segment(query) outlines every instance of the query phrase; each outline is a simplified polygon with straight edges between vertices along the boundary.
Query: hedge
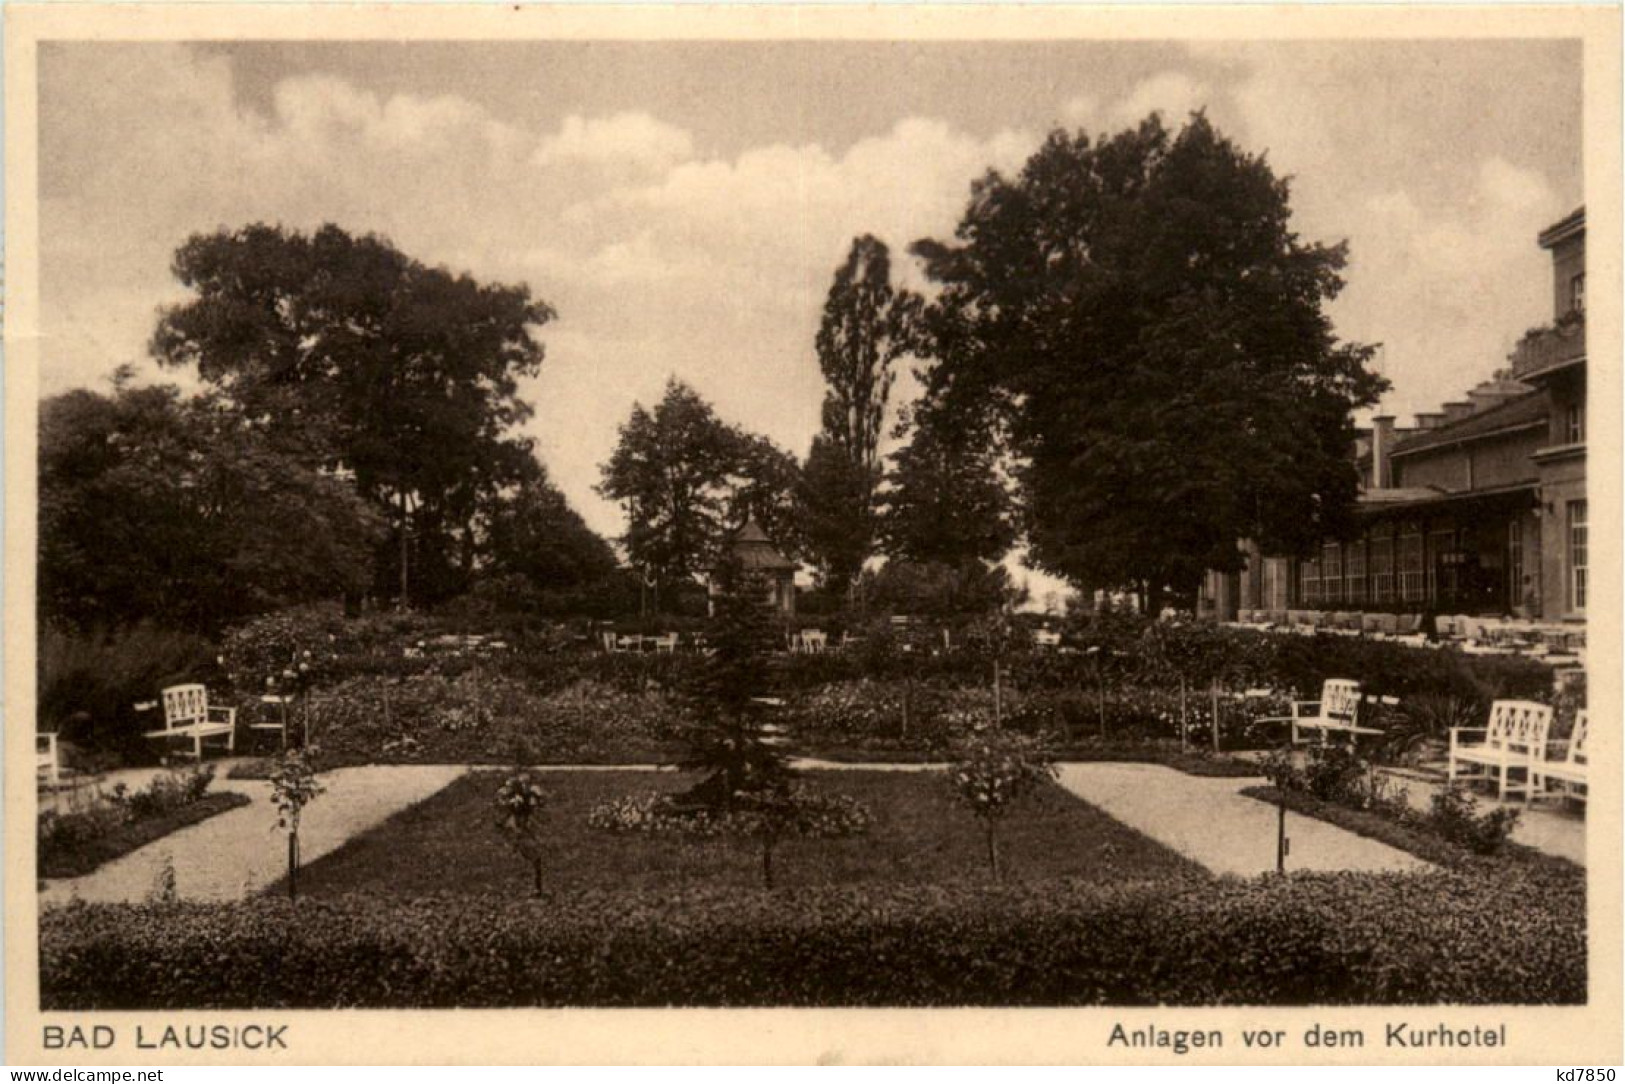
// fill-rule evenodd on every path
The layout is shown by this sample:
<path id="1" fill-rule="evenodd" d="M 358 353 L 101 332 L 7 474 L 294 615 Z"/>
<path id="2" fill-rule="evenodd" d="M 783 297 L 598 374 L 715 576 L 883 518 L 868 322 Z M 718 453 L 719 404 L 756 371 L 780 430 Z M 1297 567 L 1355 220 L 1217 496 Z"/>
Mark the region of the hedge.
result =
<path id="1" fill-rule="evenodd" d="M 1531 873 L 1491 881 L 1455 871 L 1416 874 L 1300 874 L 1247 880 L 1192 878 L 1093 886 L 1071 881 L 799 890 L 794 894 L 695 889 L 685 893 L 583 893 L 524 900 L 488 897 L 387 900 L 359 896 L 291 903 L 269 897 L 234 903 L 73 905 L 45 912 L 41 920 L 41 998 L 47 1010 L 358 1007 L 651 1006 L 938 1006 L 1430 1004 L 1578 1004 L 1587 997 L 1583 880 Z"/>

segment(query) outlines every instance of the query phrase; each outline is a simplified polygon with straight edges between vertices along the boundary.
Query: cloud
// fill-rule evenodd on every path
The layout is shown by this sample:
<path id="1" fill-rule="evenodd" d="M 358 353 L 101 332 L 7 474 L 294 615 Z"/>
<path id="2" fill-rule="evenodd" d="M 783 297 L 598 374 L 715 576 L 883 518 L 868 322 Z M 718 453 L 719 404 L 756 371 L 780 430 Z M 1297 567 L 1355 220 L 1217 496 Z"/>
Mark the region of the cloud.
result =
<path id="1" fill-rule="evenodd" d="M 1160 113 L 1165 124 L 1174 129 L 1182 126 L 1191 113 L 1207 108 L 1215 97 L 1215 92 L 1203 81 L 1183 71 L 1166 70 L 1138 81 L 1121 94 L 1105 99 L 1092 92 L 1081 93 L 1068 99 L 1061 111 L 1065 123 L 1092 133 L 1110 133 L 1136 126 L 1153 112 Z"/>
<path id="2" fill-rule="evenodd" d="M 690 132 L 661 121 L 644 112 L 623 112 L 601 118 L 587 118 L 574 114 L 565 118 L 558 133 L 544 139 L 534 153 L 533 160 L 538 166 L 553 167 L 586 164 L 603 167 L 632 167 L 657 173 L 693 155 L 693 140 Z"/>
<path id="3" fill-rule="evenodd" d="M 331 220 L 354 232 L 380 232 L 412 256 L 490 280 L 526 283 L 561 315 L 541 333 L 548 354 L 540 378 L 526 385 L 537 410 L 529 428 L 555 477 L 596 529 L 618 533 L 620 516 L 591 490 L 634 398 L 650 402 L 672 372 L 695 384 L 726 415 L 801 453 L 817 423 L 823 387 L 812 344 L 829 280 L 855 234 L 871 232 L 890 243 L 899 278 L 914 274 L 903 249 L 917 237 L 950 235 L 976 177 L 990 166 L 1016 167 L 1036 144 L 1036 136 L 1010 131 L 975 137 L 937 118 L 911 117 L 842 149 L 790 142 L 756 146 L 726 157 L 700 157 L 690 133 L 646 112 L 564 116 L 555 127 L 527 131 L 468 99 L 448 95 L 382 94 L 330 75 L 305 75 L 276 84 L 262 113 L 238 108 L 230 67 L 179 48 L 139 47 L 115 52 L 117 93 L 98 94 L 96 122 L 62 143 L 41 228 L 47 285 L 45 330 L 57 360 L 43 382 L 45 394 L 95 382 L 116 364 L 142 356 L 157 305 L 184 296 L 167 272 L 171 253 L 190 233 L 261 220 L 309 230 Z M 106 82 L 107 54 L 66 52 L 50 79 L 58 103 Z"/>
<path id="4" fill-rule="evenodd" d="M 1550 257 L 1535 244 L 1535 232 L 1564 211 L 1558 195 L 1544 177 L 1494 157 L 1479 164 L 1473 184 L 1447 205 L 1427 205 L 1402 188 L 1388 188 L 1368 198 L 1355 209 L 1360 223 L 1351 244 L 1349 287 L 1333 310 L 1346 337 L 1385 341 L 1385 368 L 1397 387 L 1384 407 L 1403 414 L 1434 410 L 1504 366 L 1507 353 L 1524 329 L 1550 320 Z"/>
<path id="5" fill-rule="evenodd" d="M 1116 127 L 1126 127 L 1136 124 L 1152 112 L 1160 112 L 1166 124 L 1175 127 L 1180 126 L 1191 112 L 1207 108 L 1214 92 L 1204 83 L 1181 71 L 1164 71 L 1142 81 L 1108 111 L 1108 121 Z"/>

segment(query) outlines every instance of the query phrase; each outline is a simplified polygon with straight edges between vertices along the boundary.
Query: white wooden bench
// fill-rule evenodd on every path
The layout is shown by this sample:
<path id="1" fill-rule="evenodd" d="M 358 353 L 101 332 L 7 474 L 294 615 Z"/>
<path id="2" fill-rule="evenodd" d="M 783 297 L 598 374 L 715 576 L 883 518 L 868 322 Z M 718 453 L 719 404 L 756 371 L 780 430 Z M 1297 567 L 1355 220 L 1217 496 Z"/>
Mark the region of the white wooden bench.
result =
<path id="1" fill-rule="evenodd" d="M 1288 722 L 1291 726 L 1291 744 L 1300 744 L 1300 731 L 1318 731 L 1323 743 L 1332 734 L 1346 734 L 1352 740 L 1361 735 L 1376 735 L 1383 732 L 1377 729 L 1358 725 L 1359 712 L 1362 696 L 1359 682 L 1346 679 L 1330 679 L 1323 684 L 1320 700 L 1292 701 L 1291 716 L 1266 719 L 1262 722 Z"/>
<path id="2" fill-rule="evenodd" d="M 202 761 L 203 743 L 206 738 L 225 736 L 228 753 L 234 750 L 236 708 L 209 707 L 206 687 L 200 684 L 167 687 L 161 693 L 165 722 L 164 728 L 144 732 L 145 737 L 167 742 L 176 738 L 192 740 L 195 757 Z"/>
<path id="3" fill-rule="evenodd" d="M 1561 761 L 1540 761 L 1535 764 L 1533 785 L 1537 793 L 1560 793 L 1582 801 L 1586 800 L 1586 791 L 1574 787 L 1585 787 L 1588 782 L 1588 756 L 1587 751 L 1588 711 L 1580 710 L 1576 716 L 1573 730 L 1566 744 L 1565 758 Z M 1551 785 L 1553 779 L 1564 785 L 1560 790 L 1554 790 Z"/>
<path id="4" fill-rule="evenodd" d="M 1457 727 L 1450 730 L 1447 774 L 1449 781 L 1494 778 L 1497 785 L 1497 798 L 1504 799 L 1509 791 L 1522 790 L 1526 801 L 1532 797 L 1537 766 L 1545 761 L 1547 739 L 1553 712 L 1549 706 L 1529 701 L 1501 700 L 1492 703 L 1488 727 Z M 1484 734 L 1483 741 L 1470 743 L 1462 741 L 1463 734 Z M 1512 780 L 1512 772 L 1519 769 L 1525 774 L 1521 786 Z"/>
<path id="5" fill-rule="evenodd" d="M 1058 648 L 1061 643 L 1061 633 L 1054 631 L 1041 629 L 1033 631 L 1033 640 L 1036 647 L 1048 649 Z"/>

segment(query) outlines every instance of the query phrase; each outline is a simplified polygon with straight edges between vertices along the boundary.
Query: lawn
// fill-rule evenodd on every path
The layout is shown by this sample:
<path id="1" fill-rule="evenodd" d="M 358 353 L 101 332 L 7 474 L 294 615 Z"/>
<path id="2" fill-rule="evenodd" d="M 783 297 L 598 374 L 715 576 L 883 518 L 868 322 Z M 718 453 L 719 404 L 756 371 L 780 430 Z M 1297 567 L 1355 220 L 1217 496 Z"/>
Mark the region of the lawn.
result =
<path id="1" fill-rule="evenodd" d="M 356 892 L 401 897 L 446 893 L 526 895 L 530 888 L 528 870 L 505 846 L 493 828 L 492 800 L 501 772 L 474 771 L 301 871 L 301 895 L 333 896 Z M 875 821 L 866 835 L 849 839 L 788 841 L 774 858 L 777 882 L 784 887 L 854 884 L 915 884 L 988 879 L 979 822 L 951 800 L 944 780 L 936 773 L 810 772 L 807 782 L 825 792 L 847 794 L 867 805 Z M 667 772 L 542 772 L 550 796 L 547 876 L 551 888 L 664 890 L 725 885 L 756 888 L 760 883 L 759 852 L 751 841 L 615 834 L 587 827 L 588 810 L 605 799 L 655 790 L 674 791 L 691 784 L 692 778 Z M 1005 879 L 1019 881 L 1064 877 L 1098 882 L 1140 880 L 1201 871 L 1193 863 L 1055 786 L 1048 786 L 1001 825 L 999 839 Z"/>

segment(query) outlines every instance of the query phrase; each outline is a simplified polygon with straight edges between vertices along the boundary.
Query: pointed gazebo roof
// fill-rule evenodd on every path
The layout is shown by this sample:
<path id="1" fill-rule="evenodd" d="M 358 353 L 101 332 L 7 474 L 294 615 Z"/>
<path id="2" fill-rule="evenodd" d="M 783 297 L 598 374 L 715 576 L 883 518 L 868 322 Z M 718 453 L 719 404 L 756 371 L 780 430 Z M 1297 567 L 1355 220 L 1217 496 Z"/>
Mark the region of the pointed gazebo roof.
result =
<path id="1" fill-rule="evenodd" d="M 765 532 L 752 517 L 736 532 L 728 544 L 729 552 L 738 559 L 741 568 L 748 570 L 779 571 L 795 571 L 796 564 L 777 550 Z"/>

